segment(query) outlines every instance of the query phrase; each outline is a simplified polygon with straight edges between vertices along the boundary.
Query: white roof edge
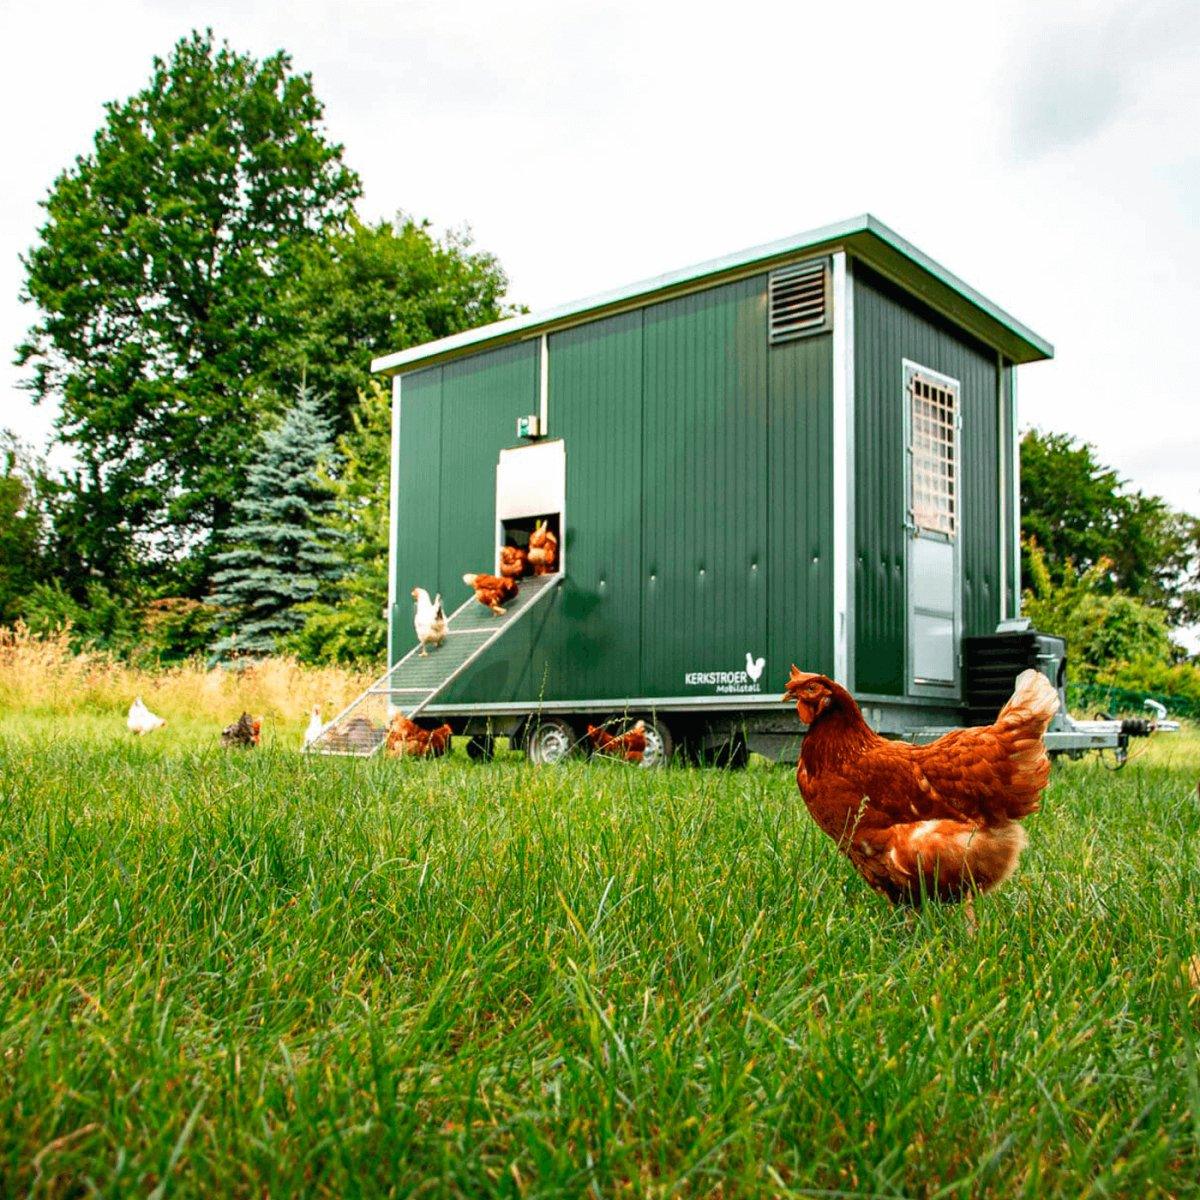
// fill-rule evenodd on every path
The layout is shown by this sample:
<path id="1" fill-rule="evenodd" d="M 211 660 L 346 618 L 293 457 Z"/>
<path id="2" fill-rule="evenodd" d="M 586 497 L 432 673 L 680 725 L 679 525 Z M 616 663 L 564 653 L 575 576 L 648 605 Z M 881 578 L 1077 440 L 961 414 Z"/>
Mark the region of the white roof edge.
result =
<path id="1" fill-rule="evenodd" d="M 1054 354 L 1051 345 L 871 215 L 865 213 L 846 220 L 756 246 L 538 312 L 518 315 L 374 359 L 371 364 L 371 372 L 393 372 L 415 363 L 502 338 L 509 338 L 591 312 L 624 304 L 642 297 L 819 245 L 846 239 L 857 234 L 870 232 L 1049 358 Z"/>

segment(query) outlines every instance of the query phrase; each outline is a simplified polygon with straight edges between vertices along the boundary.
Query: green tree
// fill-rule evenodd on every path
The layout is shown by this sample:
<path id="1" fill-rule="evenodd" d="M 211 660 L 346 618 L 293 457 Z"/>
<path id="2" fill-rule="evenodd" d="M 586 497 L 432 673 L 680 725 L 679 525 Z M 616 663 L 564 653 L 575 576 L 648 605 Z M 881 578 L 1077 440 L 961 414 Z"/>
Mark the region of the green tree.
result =
<path id="1" fill-rule="evenodd" d="M 42 577 L 44 567 L 43 544 L 45 530 L 43 513 L 39 504 L 38 479 L 44 477 L 44 471 L 10 431 L 0 429 L 0 622 L 12 621 L 24 612 L 31 593 Z"/>
<path id="2" fill-rule="evenodd" d="M 1176 656 L 1164 614 L 1133 596 L 1110 590 L 1111 563 L 1103 557 L 1083 571 L 1068 560 L 1060 574 L 1053 573 L 1047 557 L 1035 540 L 1025 544 L 1030 570 L 1021 608 L 1037 628 L 1066 638 L 1073 680 L 1084 683 L 1125 664 L 1148 661 L 1168 665 Z"/>
<path id="3" fill-rule="evenodd" d="M 383 661 L 386 650 L 386 623 L 383 615 L 388 595 L 389 468 L 390 456 L 390 408 L 388 392 L 373 380 L 353 413 L 350 430 L 337 441 L 338 478 L 336 482 L 336 503 L 326 529 L 331 549 L 341 549 L 345 563 L 345 573 L 323 585 L 315 599 L 304 605 L 305 624 L 289 641 L 289 647 L 306 661 L 350 663 Z"/>
<path id="4" fill-rule="evenodd" d="M 262 413 L 278 403 L 255 382 L 283 324 L 279 281 L 295 273 L 305 246 L 344 226 L 360 185 L 322 129 L 323 110 L 307 75 L 294 74 L 285 52 L 258 61 L 220 44 L 208 32 L 181 39 L 167 60 L 155 59 L 149 84 L 125 103 L 110 103 L 92 149 L 59 177 L 43 203 L 47 217 L 26 259 L 26 298 L 41 311 L 16 359 L 33 370 L 29 385 L 35 399 L 60 398 L 58 429 L 79 460 L 74 526 L 107 532 L 88 548 L 91 569 L 110 582 L 136 560 L 197 596 L 203 592 L 215 548 L 229 524 Z"/>
<path id="5" fill-rule="evenodd" d="M 257 456 L 250 467 L 244 493 L 234 504 L 235 523 L 230 532 L 231 548 L 218 554 L 213 602 L 227 612 L 226 634 L 213 648 L 218 657 L 268 654 L 279 648 L 279 641 L 297 630 L 306 620 L 299 606 L 314 598 L 321 586 L 337 578 L 344 568 L 334 535 L 325 527 L 333 507 L 334 489 L 323 470 L 333 453 L 330 426 L 310 388 L 302 388 L 280 424 L 260 436 Z"/>
<path id="6" fill-rule="evenodd" d="M 370 362 L 374 356 L 447 336 L 503 317 L 506 276 L 492 255 L 473 249 L 469 233 L 452 233 L 439 242 L 427 226 L 402 215 L 396 221 L 365 224 L 352 216 L 348 229 L 309 243 L 299 251 L 297 271 L 283 283 L 281 302 L 284 317 L 282 335 L 269 347 L 266 362 L 269 378 L 291 388 L 304 379 L 321 395 L 340 435 L 349 431 L 360 397 L 371 385 Z M 387 479 L 386 461 L 379 485 Z"/>
<path id="7" fill-rule="evenodd" d="M 1061 582 L 1070 571 L 1087 574 L 1094 590 L 1122 591 L 1167 613 L 1174 624 L 1186 623 L 1200 614 L 1200 579 L 1190 578 L 1198 545 L 1195 519 L 1173 511 L 1161 498 L 1128 489 L 1115 471 L 1097 461 L 1094 447 L 1068 435 L 1030 430 L 1023 436 L 1020 447 L 1022 536 L 1025 543 L 1024 570 L 1028 576 L 1035 570 L 1028 547 L 1036 542 L 1049 575 Z M 1103 571 L 1094 570 L 1103 561 Z"/>

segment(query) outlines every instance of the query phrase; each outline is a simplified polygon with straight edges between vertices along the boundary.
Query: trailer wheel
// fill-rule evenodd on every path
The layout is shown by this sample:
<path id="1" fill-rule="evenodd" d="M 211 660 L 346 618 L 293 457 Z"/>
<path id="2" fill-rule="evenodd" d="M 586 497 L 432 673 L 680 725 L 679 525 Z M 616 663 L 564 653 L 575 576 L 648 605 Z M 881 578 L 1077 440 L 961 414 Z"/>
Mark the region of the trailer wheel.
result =
<path id="1" fill-rule="evenodd" d="M 578 744 L 578 738 L 572 726 L 562 719 L 551 717 L 544 717 L 531 722 L 523 740 L 526 753 L 530 762 L 537 765 L 555 765 L 575 754 Z"/>
<path id="2" fill-rule="evenodd" d="M 494 758 L 495 750 L 495 738 L 488 735 L 473 735 L 467 739 L 465 747 L 468 758 L 474 761 L 490 761 Z"/>
<path id="3" fill-rule="evenodd" d="M 664 766 L 671 760 L 675 746 L 674 739 L 669 729 L 662 721 L 650 716 L 640 718 L 644 724 L 646 745 L 640 767 L 648 770 Z"/>
<path id="4" fill-rule="evenodd" d="M 729 733 L 725 740 L 717 743 L 707 742 L 703 733 L 695 733 L 679 746 L 679 751 L 689 765 L 733 769 L 741 769 L 748 765 L 750 750 L 744 734 L 739 731 Z"/>
<path id="5" fill-rule="evenodd" d="M 729 740 L 707 751 L 706 756 L 708 762 L 713 766 L 730 769 L 744 769 L 749 763 L 749 748 L 745 738 L 740 732 L 731 736 Z"/>

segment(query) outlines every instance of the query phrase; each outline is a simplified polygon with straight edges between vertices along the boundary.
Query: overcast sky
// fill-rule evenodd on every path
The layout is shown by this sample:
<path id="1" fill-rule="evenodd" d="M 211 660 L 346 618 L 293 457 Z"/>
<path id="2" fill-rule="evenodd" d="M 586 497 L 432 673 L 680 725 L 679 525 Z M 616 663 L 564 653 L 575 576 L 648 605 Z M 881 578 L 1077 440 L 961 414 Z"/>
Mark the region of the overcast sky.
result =
<path id="1" fill-rule="evenodd" d="M 151 60 L 194 27 L 210 26 L 236 48 L 263 55 L 283 46 L 314 80 L 331 134 L 364 181 L 363 214 L 373 219 L 403 209 L 445 227 L 470 222 L 479 245 L 497 254 L 511 277 L 511 299 L 537 309 L 865 211 L 872 213 L 1057 345 L 1056 360 L 1020 369 L 1021 422 L 1082 435 L 1136 485 L 1200 513 L 1200 423 L 1195 366 L 1200 327 L 1200 2 L 1189 0 L 902 3 L 569 3 L 338 0 L 60 3 L 0 0 L 4 186 L 0 191 L 0 343 L 13 348 L 33 316 L 16 301 L 23 277 L 17 256 L 33 242 L 43 197 L 56 174 L 89 148 L 106 100 L 127 98 L 148 80 Z M 29 405 L 6 350 L 0 388 L 0 422 L 40 443 L 53 415 Z"/>

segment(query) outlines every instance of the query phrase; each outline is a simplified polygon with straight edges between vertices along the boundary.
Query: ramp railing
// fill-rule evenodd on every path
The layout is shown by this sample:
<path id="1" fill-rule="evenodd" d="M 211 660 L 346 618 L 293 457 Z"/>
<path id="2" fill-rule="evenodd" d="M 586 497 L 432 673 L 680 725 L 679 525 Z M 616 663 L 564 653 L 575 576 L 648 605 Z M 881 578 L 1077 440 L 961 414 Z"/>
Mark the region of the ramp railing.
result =
<path id="1" fill-rule="evenodd" d="M 446 641 L 423 655 L 419 643 L 336 716 L 323 729 L 305 748 L 310 753 L 365 757 L 377 753 L 385 743 L 388 723 L 397 708 L 413 719 L 542 600 L 552 592 L 561 579 L 559 573 L 522 580 L 517 597 L 506 604 L 504 615 L 494 614 L 471 597 L 448 617 Z"/>

